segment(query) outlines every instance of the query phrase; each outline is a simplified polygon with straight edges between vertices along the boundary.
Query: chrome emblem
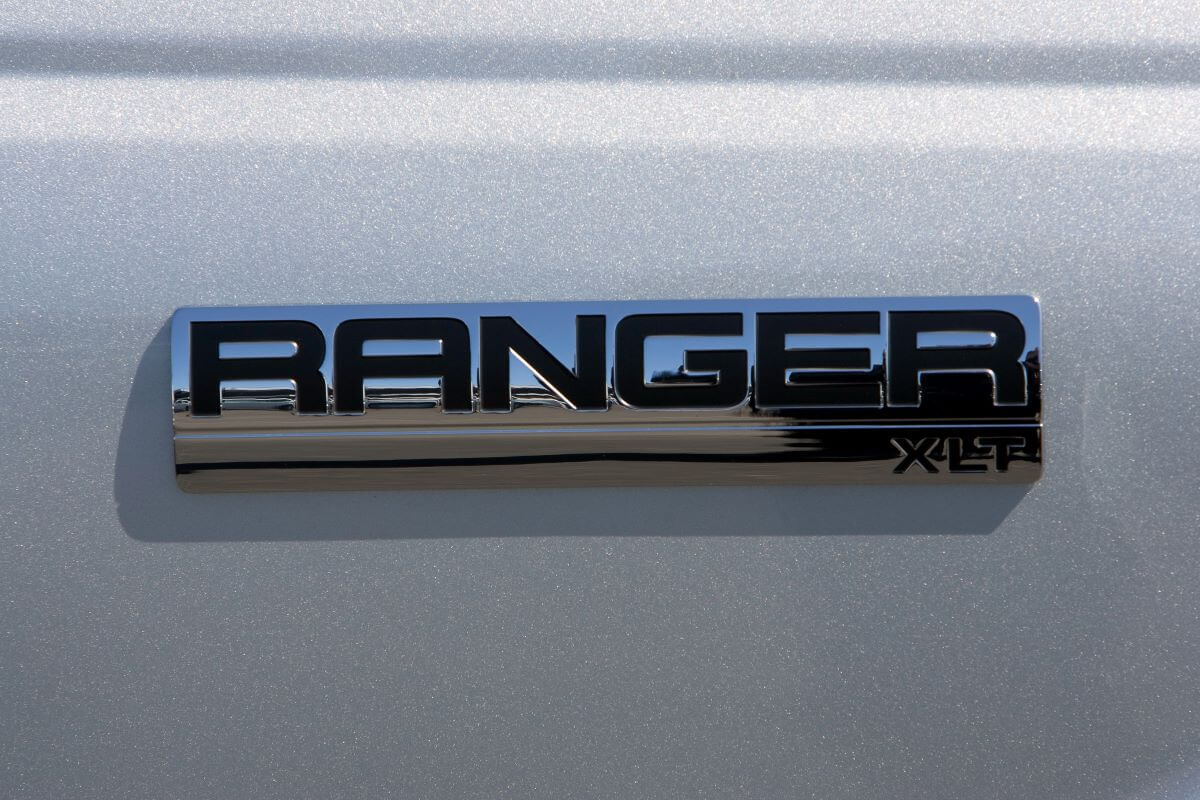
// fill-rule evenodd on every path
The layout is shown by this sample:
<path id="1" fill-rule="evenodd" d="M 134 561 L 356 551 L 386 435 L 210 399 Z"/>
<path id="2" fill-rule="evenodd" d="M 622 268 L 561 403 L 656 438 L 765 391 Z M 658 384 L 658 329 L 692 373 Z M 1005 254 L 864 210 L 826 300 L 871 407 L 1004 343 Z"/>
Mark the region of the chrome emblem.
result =
<path id="1" fill-rule="evenodd" d="M 893 482 L 904 483 L 1034 482 L 1041 471 L 1040 310 L 1032 296 L 989 297 L 288 307 L 179 309 L 172 322 L 172 381 L 176 475 L 187 492 L 411 488 Z"/>

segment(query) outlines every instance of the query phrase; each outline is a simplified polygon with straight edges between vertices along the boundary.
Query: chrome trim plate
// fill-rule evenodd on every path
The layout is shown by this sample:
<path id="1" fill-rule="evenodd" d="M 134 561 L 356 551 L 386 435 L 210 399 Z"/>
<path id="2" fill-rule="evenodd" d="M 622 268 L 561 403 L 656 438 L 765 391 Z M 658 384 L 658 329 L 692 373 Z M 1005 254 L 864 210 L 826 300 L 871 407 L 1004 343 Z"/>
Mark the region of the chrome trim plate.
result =
<path id="1" fill-rule="evenodd" d="M 894 482 L 925 483 L 1031 482 L 1041 474 L 1040 306 L 1032 296 L 981 297 L 525 303 L 509 304 L 190 308 L 178 309 L 172 323 L 172 398 L 177 479 L 187 492 L 416 488 Z"/>

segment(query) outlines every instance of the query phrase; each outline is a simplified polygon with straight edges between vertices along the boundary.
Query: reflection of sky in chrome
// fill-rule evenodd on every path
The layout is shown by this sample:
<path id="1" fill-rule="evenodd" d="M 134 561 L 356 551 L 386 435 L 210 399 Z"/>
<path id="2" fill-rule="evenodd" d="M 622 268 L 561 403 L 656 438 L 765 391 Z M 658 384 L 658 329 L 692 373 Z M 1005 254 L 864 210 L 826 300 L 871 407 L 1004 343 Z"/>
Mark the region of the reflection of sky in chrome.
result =
<path id="1" fill-rule="evenodd" d="M 923 349 L 950 348 L 983 347 L 992 347 L 996 342 L 997 337 L 994 332 L 976 331 L 948 331 L 922 331 L 917 334 L 917 347 Z"/>
<path id="2" fill-rule="evenodd" d="M 296 343 L 291 341 L 265 341 L 261 342 L 220 342 L 217 355 L 222 359 L 263 358 L 285 358 L 294 355 L 297 351 L 298 347 Z"/>
<path id="3" fill-rule="evenodd" d="M 362 354 L 367 357 L 386 356 L 418 356 L 441 355 L 441 340 L 435 339 L 422 339 L 418 340 L 406 339 L 401 340 L 393 339 L 386 340 L 368 340 L 363 343 Z"/>

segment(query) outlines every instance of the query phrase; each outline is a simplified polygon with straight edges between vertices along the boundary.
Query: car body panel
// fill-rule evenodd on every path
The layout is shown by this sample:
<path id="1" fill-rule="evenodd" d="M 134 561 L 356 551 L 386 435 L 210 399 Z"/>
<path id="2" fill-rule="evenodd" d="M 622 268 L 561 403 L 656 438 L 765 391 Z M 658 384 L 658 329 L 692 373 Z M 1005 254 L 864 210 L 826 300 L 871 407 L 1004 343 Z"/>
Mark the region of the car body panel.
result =
<path id="1" fill-rule="evenodd" d="M 681 796 L 1188 798 L 1200 791 L 1200 475 L 1189 444 L 1200 436 L 1197 375 L 1200 233 L 1200 37 L 1194 3 L 1111 3 L 1083 7 L 922 3 L 905 14 L 876 3 L 746 14 L 726 3 L 704 12 L 503 5 L 477 12 L 221 4 L 203 12 L 180 3 L 9 7 L 0 88 L 0 444 L 6 476 L 0 487 L 0 794 L 8 797 Z M 180 306 L 1035 294 L 1043 310 L 1045 473 L 1033 486 L 819 486 L 539 489 L 191 495 L 177 489 L 171 452 L 169 318 Z"/>

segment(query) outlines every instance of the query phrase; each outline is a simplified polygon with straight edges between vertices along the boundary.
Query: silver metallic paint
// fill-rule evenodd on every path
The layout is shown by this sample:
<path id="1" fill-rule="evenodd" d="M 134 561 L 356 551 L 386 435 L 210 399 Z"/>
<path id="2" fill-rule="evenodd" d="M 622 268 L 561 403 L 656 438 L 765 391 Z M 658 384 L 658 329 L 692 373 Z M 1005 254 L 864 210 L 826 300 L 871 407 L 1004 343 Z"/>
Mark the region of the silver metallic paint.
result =
<path id="1" fill-rule="evenodd" d="M 539 80 L 284 80 L 275 77 L 4 74 L 0 85 L 0 465 L 0 794 L 13 797 L 678 796 L 1193 798 L 1200 789 L 1200 476 L 1196 468 L 1200 197 L 1197 73 L 1170 87 L 1146 85 L 1139 71 L 1099 81 L 1084 69 L 1048 86 L 1031 73 L 970 85 L 909 83 L 736 85 L 552 80 L 553 58 Z M 201 497 L 179 493 L 171 475 L 166 319 L 180 305 L 886 294 L 1037 292 L 1046 310 L 1048 464 L 1033 488 L 847 487 L 510 491 Z M 1174 42 L 1197 47 L 1194 2 L 1006 5 L 1005 10 L 927 3 L 899 15 L 866 5 L 830 35 L 888 36 L 939 63 L 939 39 L 996 49 L 1015 39 L 1057 59 L 1057 46 L 1120 54 L 1126 40 L 1153 55 Z M 5 28 L 64 39 L 97 28 L 116 43 L 209 25 L 198 7 L 135 5 L 108 18 L 95 5 L 71 15 L 13 6 Z M 495 38 L 529 23 L 597 37 L 626 18 L 569 4 L 559 18 L 504 5 Z M 216 10 L 209 35 L 277 23 L 278 6 Z M 283 16 L 301 35 L 342 26 L 341 7 Z M 490 33 L 488 14 L 428 13 L 425 25 Z M 666 12 L 644 35 L 661 43 L 688 24 Z M 482 518 L 498 521 L 504 535 L 476 536 Z M 696 23 L 721 34 L 731 16 Z"/>

